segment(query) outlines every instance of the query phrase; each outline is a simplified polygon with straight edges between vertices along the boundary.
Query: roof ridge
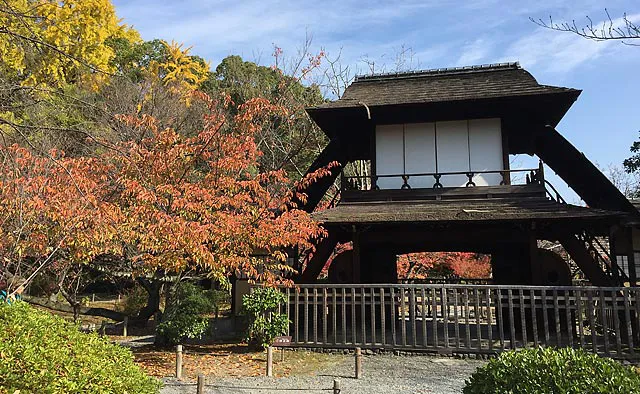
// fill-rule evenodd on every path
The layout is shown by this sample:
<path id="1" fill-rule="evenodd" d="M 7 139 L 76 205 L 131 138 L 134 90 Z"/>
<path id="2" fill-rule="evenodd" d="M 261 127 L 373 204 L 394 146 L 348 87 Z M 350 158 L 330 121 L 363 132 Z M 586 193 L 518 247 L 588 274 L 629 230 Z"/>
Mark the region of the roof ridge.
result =
<path id="1" fill-rule="evenodd" d="M 357 75 L 354 80 L 354 82 L 364 81 L 379 80 L 396 79 L 418 77 L 436 75 L 460 74 L 465 73 L 472 73 L 490 71 L 512 69 L 521 69 L 519 62 L 510 62 L 506 63 L 493 63 L 459 67 L 438 68 L 403 72 L 393 72 L 364 75 Z"/>

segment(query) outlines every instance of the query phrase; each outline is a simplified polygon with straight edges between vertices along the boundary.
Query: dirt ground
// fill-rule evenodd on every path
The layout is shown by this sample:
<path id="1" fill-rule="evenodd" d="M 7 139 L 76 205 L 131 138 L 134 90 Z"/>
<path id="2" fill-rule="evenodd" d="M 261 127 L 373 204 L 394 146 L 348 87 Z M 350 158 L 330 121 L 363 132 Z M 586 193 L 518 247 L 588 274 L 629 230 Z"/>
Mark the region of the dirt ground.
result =
<path id="1" fill-rule="evenodd" d="M 250 377 L 261 376 L 265 374 L 266 352 L 251 352 L 245 343 L 218 343 L 205 345 L 184 345 L 183 350 L 183 379 L 188 380 L 196 379 L 198 374 L 202 374 L 212 377 Z M 275 377 L 282 377 L 296 375 L 309 375 L 321 369 L 329 368 L 342 362 L 347 356 L 301 351 L 284 351 L 284 361 L 281 360 L 282 352 L 277 350 L 274 355 L 274 365 Z M 150 345 L 132 349 L 136 361 L 148 374 L 160 378 L 175 376 L 175 364 L 176 354 L 172 349 L 159 350 Z"/>

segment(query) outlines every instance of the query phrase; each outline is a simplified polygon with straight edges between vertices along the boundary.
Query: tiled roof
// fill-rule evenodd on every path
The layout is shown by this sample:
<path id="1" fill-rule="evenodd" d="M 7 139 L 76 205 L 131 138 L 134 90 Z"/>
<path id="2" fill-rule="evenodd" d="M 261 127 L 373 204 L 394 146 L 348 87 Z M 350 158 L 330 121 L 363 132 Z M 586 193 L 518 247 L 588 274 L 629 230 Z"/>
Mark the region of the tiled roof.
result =
<path id="1" fill-rule="evenodd" d="M 440 221 L 500 221 L 538 219 L 554 220 L 611 218 L 625 215 L 624 213 L 557 203 L 547 198 L 530 198 L 453 200 L 442 200 L 364 202 L 341 203 L 330 209 L 313 213 L 312 217 L 322 223 L 329 224 L 379 223 L 395 223 L 408 222 L 421 223 Z"/>
<path id="2" fill-rule="evenodd" d="M 520 67 L 518 63 L 503 63 L 487 65 L 426 70 L 416 72 L 379 74 L 368 76 L 358 76 L 339 100 L 321 105 L 312 109 L 346 108 L 365 105 L 376 106 L 469 100 L 569 92 L 578 90 L 569 88 L 540 85 L 530 73 Z"/>

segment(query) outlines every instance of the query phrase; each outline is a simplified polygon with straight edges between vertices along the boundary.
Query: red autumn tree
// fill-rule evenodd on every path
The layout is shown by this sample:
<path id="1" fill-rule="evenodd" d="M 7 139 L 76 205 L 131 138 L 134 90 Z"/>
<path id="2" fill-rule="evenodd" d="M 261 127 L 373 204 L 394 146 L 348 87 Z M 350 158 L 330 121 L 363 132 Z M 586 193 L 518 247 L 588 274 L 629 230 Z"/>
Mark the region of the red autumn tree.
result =
<path id="1" fill-rule="evenodd" d="M 14 145 L 9 147 L 0 146 L 0 239 L 0 287 L 7 289 L 10 294 L 27 283 L 54 261 L 61 266 L 73 263 L 87 263 L 100 254 L 114 252 L 118 216 L 107 199 L 112 192 L 108 182 L 110 168 L 98 160 L 89 158 L 66 158 L 62 152 L 53 150 L 43 155 L 35 155 L 27 149 Z"/>
<path id="2" fill-rule="evenodd" d="M 182 271 L 193 268 L 224 282 L 229 274 L 239 271 L 256 280 L 268 283 L 285 282 L 282 275 L 293 269 L 285 263 L 289 248 L 312 249 L 314 240 L 324 235 L 324 230 L 305 212 L 291 205 L 294 196 L 301 202 L 306 197 L 298 191 L 329 171 L 322 169 L 306 177 L 292 191 L 284 171 L 258 172 L 258 159 L 261 154 L 254 137 L 274 113 L 286 118 L 286 109 L 262 99 L 254 99 L 240 106 L 236 115 L 228 119 L 224 100 L 221 104 L 205 95 L 197 95 L 209 108 L 202 131 L 196 135 L 187 137 L 172 129 L 160 129 L 152 117 L 121 116 L 120 120 L 143 136 L 139 141 L 125 142 L 94 157 L 66 158 L 59 152 L 38 156 L 21 147 L 2 148 L 3 160 L 0 166 L 0 216 L 2 223 L 0 231 L 1 278 L 3 287 L 12 287 L 14 277 L 31 280 L 36 273 L 53 264 L 84 264 L 95 261 L 96 257 L 107 254 L 128 263 L 134 274 Z M 268 255 L 269 259 L 255 258 L 255 254 Z"/>
<path id="3" fill-rule="evenodd" d="M 470 253 L 454 253 L 450 261 L 450 266 L 456 276 L 460 278 L 464 278 L 487 279 L 491 277 L 491 269 L 490 256 L 482 254 Z"/>
<path id="4" fill-rule="evenodd" d="M 447 278 L 455 277 L 460 278 L 489 278 L 491 273 L 490 257 L 482 254 L 457 252 L 421 252 L 419 253 L 411 253 L 399 256 L 397 266 L 398 274 L 399 278 L 416 279 L 425 279 L 430 277 Z"/>
<path id="5" fill-rule="evenodd" d="M 284 250 L 296 246 L 304 250 L 314 247 L 312 241 L 324 235 L 324 230 L 305 212 L 289 205 L 293 194 L 284 170 L 258 173 L 258 160 L 261 154 L 254 137 L 274 113 L 282 114 L 286 109 L 262 99 L 254 99 L 240 106 L 237 114 L 231 118 L 226 117 L 225 105 L 200 94 L 199 98 L 208 105 L 209 111 L 204 120 L 204 129 L 194 137 L 184 137 L 172 129 L 160 130 L 152 117 L 121 117 L 123 121 L 148 136 L 139 142 L 133 141 L 110 153 L 110 158 L 119 169 L 119 203 L 124 219 L 119 230 L 126 241 L 126 257 L 146 269 L 159 269 L 179 271 L 189 268 L 200 268 L 219 280 L 224 280 L 231 273 L 239 271 L 258 281 L 273 283 L 282 279 L 280 273 L 290 271 L 291 267 L 285 264 L 287 256 Z M 329 170 L 323 169 L 301 180 L 299 190 Z M 269 260 L 254 258 L 256 254 L 269 255 Z"/>

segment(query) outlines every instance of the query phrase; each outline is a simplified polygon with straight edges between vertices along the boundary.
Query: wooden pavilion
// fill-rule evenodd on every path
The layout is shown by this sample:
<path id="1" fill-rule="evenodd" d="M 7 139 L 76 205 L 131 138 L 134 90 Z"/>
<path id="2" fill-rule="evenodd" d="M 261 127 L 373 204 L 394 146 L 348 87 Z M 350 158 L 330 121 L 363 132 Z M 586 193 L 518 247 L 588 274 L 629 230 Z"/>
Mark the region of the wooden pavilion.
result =
<path id="1" fill-rule="evenodd" d="M 339 100 L 308 109 L 308 113 L 329 138 L 330 142 L 308 170 L 313 171 L 334 161 L 339 163 L 330 176 L 310 186 L 304 208 L 311 213 L 334 183 L 339 182 L 340 194 L 334 207 L 313 214 L 329 232 L 296 281 L 300 283 L 314 283 L 338 242 L 353 242 L 353 250 L 332 263 L 333 277 L 344 283 L 393 283 L 397 281 L 396 256 L 404 253 L 428 251 L 460 251 L 486 253 L 492 256 L 493 279 L 496 284 L 525 285 L 571 285 L 567 264 L 555 253 L 537 248 L 539 240 L 559 241 L 592 284 L 598 286 L 637 285 L 640 268 L 637 264 L 640 250 L 640 213 L 591 162 L 556 130 L 557 125 L 582 92 L 576 89 L 543 85 L 515 62 L 489 65 L 373 75 L 357 77 Z M 558 174 L 586 203 L 586 207 L 566 203 L 545 177 L 543 163 Z M 541 165 L 530 169 L 510 169 L 509 154 L 537 155 Z M 347 173 L 348 165 L 361 161 L 365 162 L 370 173 Z M 610 239 L 606 247 L 597 240 Z"/>

